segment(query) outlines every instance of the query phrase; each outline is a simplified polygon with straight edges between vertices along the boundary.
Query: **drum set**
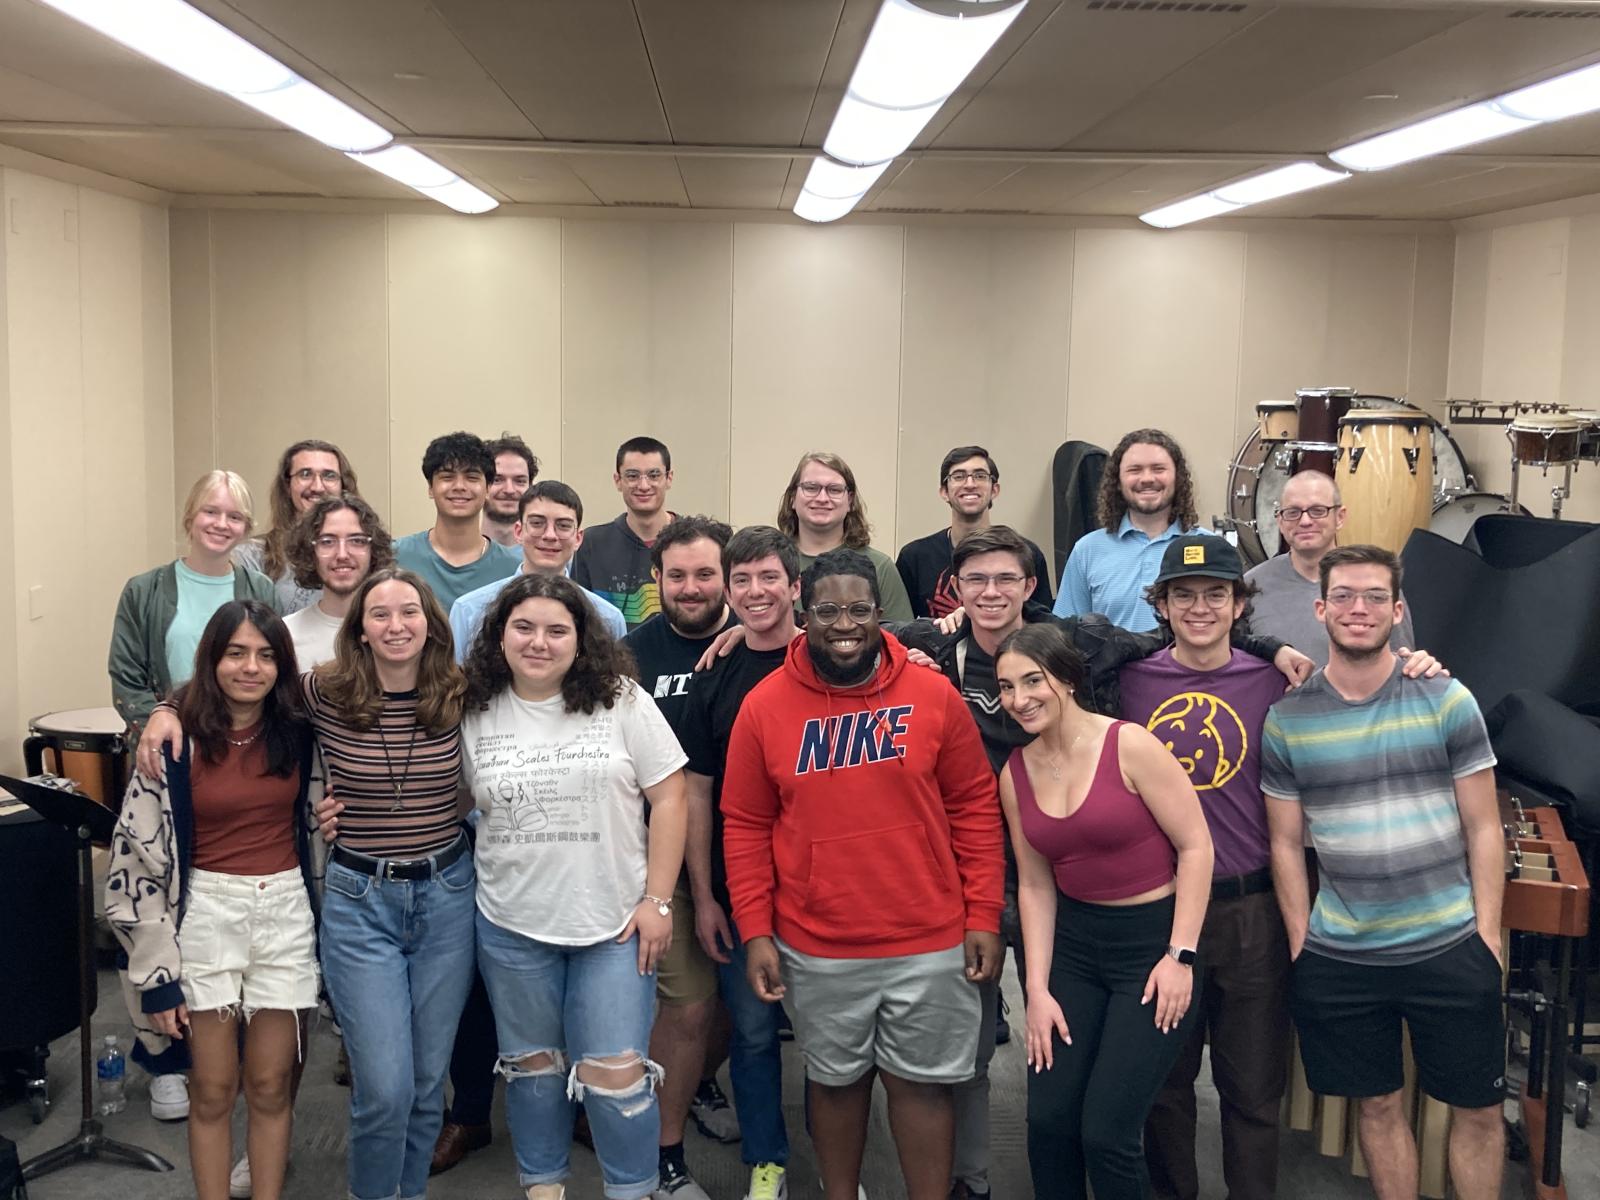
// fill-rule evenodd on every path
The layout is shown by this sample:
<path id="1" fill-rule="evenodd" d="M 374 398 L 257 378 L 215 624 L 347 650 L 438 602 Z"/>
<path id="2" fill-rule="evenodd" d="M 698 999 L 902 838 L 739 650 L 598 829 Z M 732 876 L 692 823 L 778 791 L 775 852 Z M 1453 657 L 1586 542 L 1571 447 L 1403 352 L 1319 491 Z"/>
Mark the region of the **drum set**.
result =
<path id="1" fill-rule="evenodd" d="M 1285 483 L 1299 470 L 1316 469 L 1334 478 L 1349 514 L 1340 539 L 1347 544 L 1373 543 L 1399 552 L 1414 528 L 1427 528 L 1460 542 L 1478 517 L 1490 512 L 1524 512 L 1512 498 L 1479 492 L 1460 449 L 1444 426 L 1426 412 L 1400 398 L 1360 393 L 1348 387 L 1298 389 L 1294 400 L 1268 400 L 1256 405 L 1257 423 L 1228 467 L 1228 515 L 1214 519 L 1218 530 L 1235 532 L 1243 556 L 1254 565 L 1279 553 L 1281 545 L 1276 513 Z"/>

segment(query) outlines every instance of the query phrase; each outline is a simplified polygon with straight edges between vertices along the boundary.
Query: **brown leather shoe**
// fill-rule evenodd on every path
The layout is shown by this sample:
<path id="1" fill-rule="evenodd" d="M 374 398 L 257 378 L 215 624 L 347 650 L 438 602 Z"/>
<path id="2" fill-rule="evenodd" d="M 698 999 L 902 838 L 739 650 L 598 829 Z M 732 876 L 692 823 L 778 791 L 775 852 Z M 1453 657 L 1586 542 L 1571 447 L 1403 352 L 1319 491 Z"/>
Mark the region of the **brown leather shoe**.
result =
<path id="1" fill-rule="evenodd" d="M 455 1167 L 472 1151 L 488 1146 L 492 1140 L 492 1131 L 489 1125 L 463 1125 L 447 1121 L 442 1128 L 433 1150 L 430 1167 L 430 1175 L 437 1175 Z"/>

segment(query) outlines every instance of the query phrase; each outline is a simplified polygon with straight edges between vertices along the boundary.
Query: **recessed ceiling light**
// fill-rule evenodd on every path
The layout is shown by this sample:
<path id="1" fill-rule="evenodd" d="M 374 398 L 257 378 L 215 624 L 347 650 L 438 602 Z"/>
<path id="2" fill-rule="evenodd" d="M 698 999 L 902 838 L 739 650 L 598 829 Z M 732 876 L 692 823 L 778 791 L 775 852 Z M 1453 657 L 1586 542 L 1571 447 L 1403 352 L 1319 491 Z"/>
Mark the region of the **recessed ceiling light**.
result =
<path id="1" fill-rule="evenodd" d="M 417 72 L 404 71 L 400 72 L 395 72 L 393 76 L 396 80 L 411 82 L 412 81 L 422 81 L 427 79 L 426 75 Z"/>
<path id="2" fill-rule="evenodd" d="M 1374 93 L 1363 96 L 1364 101 L 1374 102 L 1393 101 L 1399 99 L 1398 93 Z"/>

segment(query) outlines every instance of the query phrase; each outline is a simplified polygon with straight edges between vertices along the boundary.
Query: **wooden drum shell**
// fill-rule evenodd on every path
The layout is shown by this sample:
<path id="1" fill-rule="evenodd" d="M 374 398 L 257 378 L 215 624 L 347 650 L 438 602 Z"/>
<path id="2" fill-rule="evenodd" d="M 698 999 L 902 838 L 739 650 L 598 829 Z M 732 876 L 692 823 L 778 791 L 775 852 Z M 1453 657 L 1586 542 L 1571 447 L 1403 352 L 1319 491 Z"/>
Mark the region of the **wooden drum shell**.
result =
<path id="1" fill-rule="evenodd" d="M 1430 422 L 1425 414 L 1396 410 L 1374 410 L 1349 413 L 1339 421 L 1339 448 L 1334 475 L 1349 515 L 1340 537 L 1341 545 L 1375 544 L 1398 554 L 1414 529 L 1430 527 L 1433 503 L 1433 451 Z"/>

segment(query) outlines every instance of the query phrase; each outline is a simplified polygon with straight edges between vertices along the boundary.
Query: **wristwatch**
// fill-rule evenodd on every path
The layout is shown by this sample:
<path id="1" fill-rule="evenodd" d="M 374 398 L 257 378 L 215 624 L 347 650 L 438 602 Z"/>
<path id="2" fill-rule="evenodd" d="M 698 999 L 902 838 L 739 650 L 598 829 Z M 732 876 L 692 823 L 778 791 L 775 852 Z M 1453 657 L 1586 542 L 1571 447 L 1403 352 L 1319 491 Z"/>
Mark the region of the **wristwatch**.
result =
<path id="1" fill-rule="evenodd" d="M 655 905 L 659 914 L 663 917 L 667 917 L 671 915 L 671 908 L 672 902 L 671 898 L 662 898 L 645 894 L 642 899 Z"/>
<path id="2" fill-rule="evenodd" d="M 1196 953 L 1195 949 L 1169 945 L 1166 950 L 1166 955 L 1182 965 L 1192 967 L 1196 961 Z"/>

